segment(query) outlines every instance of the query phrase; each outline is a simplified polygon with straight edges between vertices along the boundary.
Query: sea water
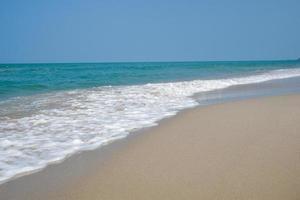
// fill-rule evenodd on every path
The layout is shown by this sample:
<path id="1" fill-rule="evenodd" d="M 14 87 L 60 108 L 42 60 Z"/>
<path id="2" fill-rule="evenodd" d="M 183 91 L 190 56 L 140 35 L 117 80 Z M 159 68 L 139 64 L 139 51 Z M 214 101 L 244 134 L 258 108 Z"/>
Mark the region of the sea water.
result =
<path id="1" fill-rule="evenodd" d="M 265 82 L 271 80 L 290 78 L 300 76 L 300 62 L 294 61 L 253 61 L 249 62 L 163 62 L 141 63 L 88 63 L 48 64 L 0 64 L 0 183 L 18 175 L 43 168 L 50 163 L 62 160 L 68 156 L 80 151 L 94 149 L 118 139 L 123 138 L 132 132 L 142 128 L 156 125 L 158 120 L 174 115 L 180 110 L 199 105 L 199 101 L 195 100 L 192 96 L 204 92 L 211 91 L 237 85 Z"/>

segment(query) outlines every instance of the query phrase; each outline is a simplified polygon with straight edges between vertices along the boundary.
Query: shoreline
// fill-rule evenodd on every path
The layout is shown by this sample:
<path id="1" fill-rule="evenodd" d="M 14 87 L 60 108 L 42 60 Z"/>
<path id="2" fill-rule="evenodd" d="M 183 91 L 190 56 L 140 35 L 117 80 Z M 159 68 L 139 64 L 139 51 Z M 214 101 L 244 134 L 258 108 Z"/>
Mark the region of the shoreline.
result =
<path id="1" fill-rule="evenodd" d="M 22 199 L 36 199 L 34 194 L 45 199 L 49 196 L 55 199 L 60 199 L 59 195 L 64 196 L 64 192 L 69 195 L 74 194 L 72 188 L 76 186 L 78 188 L 82 179 L 89 181 L 89 178 L 93 178 L 94 174 L 104 174 L 103 169 L 108 170 L 106 165 L 113 165 L 109 167 L 115 168 L 117 166 L 111 163 L 116 156 L 121 160 L 120 156 L 126 152 L 133 146 L 142 146 L 141 140 L 145 142 L 145 138 L 153 137 L 153 136 L 157 130 L 166 127 L 172 128 L 178 121 L 178 119 L 183 119 L 185 115 L 189 115 L 191 113 L 203 112 L 203 110 L 209 110 L 215 107 L 225 107 L 231 104 L 231 109 L 235 109 L 239 104 L 264 101 L 268 102 L 275 99 L 292 99 L 294 98 L 299 99 L 299 95 L 289 95 L 285 96 L 265 97 L 219 104 L 204 106 L 200 106 L 184 110 L 179 113 L 175 116 L 159 121 L 159 125 L 154 127 L 150 127 L 136 132 L 121 140 L 114 141 L 112 144 L 106 145 L 96 150 L 82 152 L 71 156 L 59 164 L 50 165 L 38 172 L 9 181 L 0 186 L 0 197 L 11 197 L 8 195 L 22 195 Z M 25 191 L 26 193 L 31 190 L 31 194 L 27 198 L 23 196 Z M 42 185 L 36 184 L 40 182 L 44 183 Z M 163 136 L 160 132 L 159 138 Z M 54 197 L 54 194 L 61 194 Z M 72 200 L 77 195 L 72 196 Z M 297 130 L 300 130 L 298 126 Z M 170 135 L 170 131 L 167 131 Z M 16 197 L 15 199 L 20 199 Z M 157 148 L 161 149 L 162 147 Z"/>
<path id="2" fill-rule="evenodd" d="M 246 88 L 248 84 L 258 88 L 266 83 L 286 79 L 291 80 L 299 75 L 299 69 L 283 69 L 281 70 L 273 70 L 260 74 L 226 79 L 200 80 L 189 82 L 179 82 L 138 86 L 132 86 L 100 90 L 96 88 L 89 90 L 80 90 L 72 92 L 58 92 L 57 95 L 33 96 L 14 102 L 1 104 L 3 111 L 0 125 L 3 133 L 8 136 L 0 150 L 3 156 L 1 168 L 1 182 L 5 182 L 11 178 L 39 170 L 52 163 L 62 162 L 65 158 L 78 152 L 98 148 L 111 141 L 125 137 L 136 130 L 157 125 L 161 119 L 173 116 L 181 110 L 202 104 L 202 100 L 192 98 L 199 94 L 211 96 L 207 90 L 222 94 L 221 98 L 217 96 L 217 101 L 223 101 L 223 95 L 227 98 L 227 89 L 236 86 L 242 90 Z M 300 84 L 300 78 L 296 84 L 287 84 L 285 88 L 294 87 Z M 278 90 L 274 87 L 271 91 Z M 296 90 L 300 93 L 299 86 Z M 248 98 L 246 92 L 244 95 Z"/>
<path id="3" fill-rule="evenodd" d="M 224 103 L 231 102 L 235 102 L 243 100 L 260 98 L 265 97 L 279 96 L 293 94 L 300 94 L 300 77 L 293 77 L 291 78 L 287 78 L 271 80 L 263 82 L 230 86 L 228 87 L 211 91 L 197 93 L 191 96 L 198 104 L 198 105 L 191 107 L 185 108 L 178 111 L 173 115 L 168 116 L 157 121 L 156 120 L 156 125 L 148 126 L 132 131 L 125 137 L 110 141 L 107 143 L 91 149 L 82 150 L 68 155 L 64 158 L 47 164 L 45 167 L 39 168 L 29 171 L 24 172 L 16 175 L 6 180 L 0 182 L 0 189 L 2 184 L 4 184 L 13 181 L 22 177 L 34 174 L 43 171 L 49 167 L 58 165 L 73 157 L 86 152 L 98 151 L 105 147 L 106 148 L 116 142 L 121 142 L 125 139 L 130 139 L 130 137 L 134 137 L 139 134 L 160 125 L 161 123 L 182 113 L 198 107 L 207 106 Z M 113 146 L 110 148 L 114 148 Z"/>

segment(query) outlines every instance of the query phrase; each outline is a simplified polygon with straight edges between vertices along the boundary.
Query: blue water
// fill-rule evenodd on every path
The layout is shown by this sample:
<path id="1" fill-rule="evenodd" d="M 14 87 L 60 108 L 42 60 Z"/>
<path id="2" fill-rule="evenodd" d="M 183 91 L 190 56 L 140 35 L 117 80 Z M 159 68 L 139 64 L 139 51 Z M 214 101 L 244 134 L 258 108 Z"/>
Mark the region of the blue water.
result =
<path id="1" fill-rule="evenodd" d="M 212 92 L 232 86 L 255 84 L 272 80 L 285 80 L 300 77 L 300 62 L 294 61 L 258 61 L 254 62 L 166 62 L 144 63 L 88 63 L 66 64 L 0 64 L 0 183 L 8 180 L 13 177 L 47 167 L 49 163 L 61 161 L 68 156 L 79 151 L 94 149 L 118 139 L 124 138 L 132 132 L 142 128 L 156 125 L 159 120 L 174 115 L 181 110 L 202 104 L 206 92 Z M 195 98 L 198 94 L 203 98 Z M 299 87 L 296 83 L 293 87 Z M 256 93 L 257 89 L 251 91 Z M 285 87 L 290 87 L 287 83 Z"/>
<path id="2" fill-rule="evenodd" d="M 28 95 L 59 90 L 68 90 L 78 88 L 87 88 L 99 86 L 133 85 L 138 84 L 165 82 L 170 82 L 187 80 L 206 79 L 212 79 L 236 76 L 263 72 L 269 70 L 293 68 L 300 67 L 300 61 L 244 61 L 242 62 L 166 62 L 136 63 L 69 63 L 61 64 L 57 63 L 47 64 L 0 64 L 0 100 L 6 99 L 11 97 L 18 96 Z"/>

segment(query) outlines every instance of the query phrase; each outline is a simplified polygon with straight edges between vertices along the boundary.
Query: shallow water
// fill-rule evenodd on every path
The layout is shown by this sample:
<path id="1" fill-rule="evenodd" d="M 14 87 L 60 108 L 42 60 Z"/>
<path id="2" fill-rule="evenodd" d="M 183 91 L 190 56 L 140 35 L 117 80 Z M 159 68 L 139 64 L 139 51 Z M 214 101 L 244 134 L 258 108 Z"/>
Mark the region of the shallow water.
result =
<path id="1" fill-rule="evenodd" d="M 0 104 L 0 181 L 4 181 L 16 175 L 45 167 L 50 163 L 61 160 L 67 156 L 79 151 L 96 148 L 115 140 L 126 137 L 130 132 L 143 128 L 156 125 L 157 121 L 166 117 L 174 115 L 180 110 L 198 105 L 203 101 L 193 98 L 194 95 L 229 87 L 295 77 L 300 76 L 299 63 L 295 62 L 282 61 L 282 62 L 252 62 L 192 63 L 128 63 L 122 68 L 121 64 L 109 64 L 103 67 L 93 63 L 91 68 L 83 68 L 90 64 L 64 64 L 60 67 L 52 63 L 45 66 L 19 65 L 3 68 L 9 71 L 9 75 L 5 78 L 1 71 L 0 81 L 15 80 L 14 84 L 1 85 L 2 97 Z M 28 89 L 29 82 L 46 85 L 46 90 L 41 87 L 35 87 Z M 45 79 L 49 79 L 47 83 L 42 83 Z M 101 79 L 99 74 L 105 74 Z M 71 75 L 66 77 L 69 70 Z M 14 87 L 22 84 L 26 86 Z"/>

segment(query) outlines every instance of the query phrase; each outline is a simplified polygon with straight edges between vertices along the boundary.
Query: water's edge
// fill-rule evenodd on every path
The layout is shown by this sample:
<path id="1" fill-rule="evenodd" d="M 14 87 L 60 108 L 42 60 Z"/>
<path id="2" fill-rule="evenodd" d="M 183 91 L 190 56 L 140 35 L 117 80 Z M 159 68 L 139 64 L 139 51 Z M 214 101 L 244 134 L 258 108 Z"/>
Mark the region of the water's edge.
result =
<path id="1" fill-rule="evenodd" d="M 300 77 L 294 77 L 292 78 L 288 78 L 276 80 L 271 80 L 264 82 L 258 83 L 254 83 L 243 85 L 238 85 L 230 86 L 226 88 L 219 89 L 211 91 L 198 93 L 193 95 L 192 98 L 196 100 L 198 103 L 197 105 L 179 110 L 173 115 L 167 116 L 164 118 L 157 121 L 155 125 L 141 128 L 137 130 L 130 131 L 130 133 L 125 137 L 119 138 L 121 139 L 112 140 L 94 149 L 84 149 L 68 155 L 64 158 L 57 161 L 49 162 L 45 167 L 19 174 L 1 182 L 0 181 L 0 186 L 5 185 L 18 180 L 18 179 L 27 175 L 31 175 L 37 172 L 42 172 L 50 167 L 59 165 L 64 162 L 80 155 L 84 152 L 89 153 L 89 152 L 98 151 L 104 148 L 109 148 L 111 145 L 111 143 L 119 143 L 123 141 L 127 140 L 138 135 L 146 130 L 150 129 L 154 126 L 158 126 L 166 120 L 190 109 L 194 109 L 195 107 L 204 106 L 223 103 L 228 102 L 236 101 L 244 99 L 250 99 L 262 97 L 267 96 L 274 96 L 292 94 L 300 94 Z M 257 90 L 261 90 L 263 92 L 257 92 Z"/>

